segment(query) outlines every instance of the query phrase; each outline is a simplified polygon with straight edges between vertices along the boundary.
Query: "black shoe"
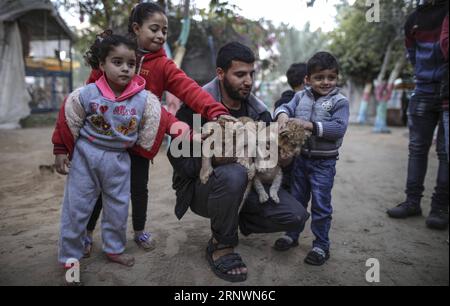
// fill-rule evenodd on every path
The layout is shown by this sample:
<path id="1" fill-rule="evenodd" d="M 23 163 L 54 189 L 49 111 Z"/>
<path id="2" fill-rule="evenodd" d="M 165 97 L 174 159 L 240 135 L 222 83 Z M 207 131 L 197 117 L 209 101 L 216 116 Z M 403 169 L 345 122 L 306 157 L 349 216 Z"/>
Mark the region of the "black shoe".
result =
<path id="1" fill-rule="evenodd" d="M 396 207 L 388 210 L 387 213 L 391 218 L 399 219 L 403 219 L 414 216 L 422 216 L 422 211 L 420 207 L 420 205 L 409 203 L 411 202 L 405 202 L 400 204 Z"/>
<path id="2" fill-rule="evenodd" d="M 306 263 L 310 265 L 317 266 L 321 266 L 326 263 L 326 261 L 330 258 L 330 254 L 328 250 L 326 251 L 323 250 L 319 248 L 315 247 L 308 254 L 304 261 Z"/>
<path id="3" fill-rule="evenodd" d="M 432 209 L 430 213 L 430 214 L 426 220 L 426 224 L 428 228 L 432 229 L 443 230 L 447 229 L 449 224 L 449 216 L 448 211 L 444 210 L 434 209 Z"/>
<path id="4" fill-rule="evenodd" d="M 287 236 L 283 236 L 277 240 L 276 241 L 273 247 L 276 251 L 282 252 L 287 251 L 292 248 L 296 247 L 300 246 L 299 245 L 298 241 L 295 241 L 291 238 Z"/>

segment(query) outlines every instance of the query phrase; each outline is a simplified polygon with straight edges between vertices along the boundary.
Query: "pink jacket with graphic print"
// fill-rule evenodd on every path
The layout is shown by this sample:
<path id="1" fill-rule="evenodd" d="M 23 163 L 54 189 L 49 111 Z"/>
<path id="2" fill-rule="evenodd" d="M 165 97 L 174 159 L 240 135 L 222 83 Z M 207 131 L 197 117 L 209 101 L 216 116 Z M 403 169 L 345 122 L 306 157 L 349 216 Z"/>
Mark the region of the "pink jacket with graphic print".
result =
<path id="1" fill-rule="evenodd" d="M 186 135 L 189 129 L 188 125 L 180 122 L 171 114 L 164 109 L 156 96 L 149 92 L 148 95 L 143 116 L 139 127 L 138 138 L 135 146 L 129 149 L 135 154 L 152 160 L 158 152 L 165 134 L 169 134 L 173 137 L 177 137 L 181 135 Z M 80 90 L 76 90 L 66 98 L 61 108 L 52 139 L 54 146 L 54 154 L 69 154 L 71 159 L 73 153 L 75 142 L 79 135 L 81 129 L 85 123 L 86 116 L 84 108 L 81 105 L 79 98 Z M 129 99 L 144 90 L 145 86 L 145 80 L 139 76 L 135 76 L 121 96 L 116 98 L 104 77 L 101 78 L 95 83 L 102 96 L 111 101 L 122 102 Z M 177 131 L 171 134 L 171 127 L 176 127 Z"/>

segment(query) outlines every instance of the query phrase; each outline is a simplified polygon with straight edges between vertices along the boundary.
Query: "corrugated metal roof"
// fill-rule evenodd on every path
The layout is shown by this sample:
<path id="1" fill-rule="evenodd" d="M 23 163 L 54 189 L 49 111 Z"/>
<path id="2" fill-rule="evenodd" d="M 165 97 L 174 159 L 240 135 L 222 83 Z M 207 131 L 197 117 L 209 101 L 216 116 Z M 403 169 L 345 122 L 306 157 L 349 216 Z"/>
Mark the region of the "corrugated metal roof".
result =
<path id="1" fill-rule="evenodd" d="M 30 28 L 33 38 L 38 39 L 43 39 L 45 36 L 50 39 L 58 38 L 58 36 L 63 36 L 74 41 L 75 35 L 69 28 L 59 14 L 51 2 L 47 0 L 0 0 L 0 22 L 11 22 L 19 20 Z M 46 25 L 44 30 L 43 24 L 46 19 Z"/>

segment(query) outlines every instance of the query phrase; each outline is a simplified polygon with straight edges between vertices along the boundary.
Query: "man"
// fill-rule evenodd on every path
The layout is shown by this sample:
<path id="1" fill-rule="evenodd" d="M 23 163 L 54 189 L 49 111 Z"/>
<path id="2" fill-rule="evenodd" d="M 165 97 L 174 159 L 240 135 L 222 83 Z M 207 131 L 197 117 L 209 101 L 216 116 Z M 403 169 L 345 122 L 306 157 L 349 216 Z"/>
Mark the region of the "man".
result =
<path id="1" fill-rule="evenodd" d="M 268 203 L 260 204 L 258 195 L 253 190 L 249 195 L 240 212 L 239 207 L 244 195 L 248 181 L 246 169 L 237 163 L 233 163 L 216 167 L 207 184 L 203 185 L 200 181 L 201 158 L 174 158 L 169 151 L 168 156 L 174 170 L 174 187 L 177 195 L 176 216 L 181 219 L 189 208 L 195 213 L 211 220 L 212 238 L 208 244 L 207 255 L 212 270 L 218 277 L 231 282 L 241 282 L 247 279 L 247 269 L 241 257 L 233 251 L 238 244 L 238 226 L 242 234 L 279 232 L 297 229 L 305 223 L 309 215 L 301 205 L 284 189 L 280 189 L 279 193 L 280 203 L 276 204 L 270 199 Z M 256 121 L 262 121 L 268 124 L 272 121 L 271 115 L 264 104 L 251 93 L 253 84 L 255 57 L 252 51 L 247 47 L 239 43 L 231 43 L 224 46 L 219 52 L 217 60 L 216 78 L 203 88 L 228 108 L 233 116 L 238 117 L 247 116 Z M 193 111 L 184 105 L 177 114 L 178 119 L 192 125 Z"/>
<path id="2" fill-rule="evenodd" d="M 442 26 L 442 30 L 440 40 L 440 45 L 446 62 L 445 64 L 444 75 L 442 80 L 441 91 L 441 98 L 443 101 L 443 119 L 445 131 L 445 141 L 447 153 L 447 159 L 449 155 L 449 104 L 449 72 L 448 68 L 449 46 L 449 15 L 447 14 Z"/>
<path id="3" fill-rule="evenodd" d="M 387 212 L 391 218 L 404 218 L 423 215 L 420 204 L 424 189 L 424 181 L 427 169 L 429 151 L 433 141 L 433 136 L 436 126 L 439 126 L 437 145 L 437 152 L 439 159 L 439 166 L 437 183 L 431 204 L 431 211 L 426 221 L 428 228 L 445 230 L 448 226 L 448 207 L 449 203 L 448 192 L 448 164 L 445 147 L 444 134 L 444 127 L 442 121 L 442 101 L 440 97 L 440 85 L 444 70 L 445 61 L 439 45 L 440 35 L 443 21 L 448 11 L 448 0 L 424 1 L 414 13 L 410 15 L 405 25 L 406 43 L 409 58 L 415 69 L 416 81 L 416 88 L 410 102 L 408 111 L 410 136 L 408 173 L 406 193 L 407 197 L 406 201 Z"/>

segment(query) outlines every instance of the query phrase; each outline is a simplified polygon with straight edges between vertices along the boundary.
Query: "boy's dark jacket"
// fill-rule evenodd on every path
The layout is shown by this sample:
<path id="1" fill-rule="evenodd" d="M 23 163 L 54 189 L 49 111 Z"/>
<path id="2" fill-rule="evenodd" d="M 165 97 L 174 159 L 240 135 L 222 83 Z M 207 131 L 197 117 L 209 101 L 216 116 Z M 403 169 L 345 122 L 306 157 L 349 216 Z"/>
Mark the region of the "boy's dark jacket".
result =
<path id="1" fill-rule="evenodd" d="M 282 105 L 290 102 L 294 97 L 296 93 L 294 92 L 296 91 L 288 90 L 284 92 L 283 92 L 281 97 L 275 104 L 274 109 L 276 109 Z"/>

